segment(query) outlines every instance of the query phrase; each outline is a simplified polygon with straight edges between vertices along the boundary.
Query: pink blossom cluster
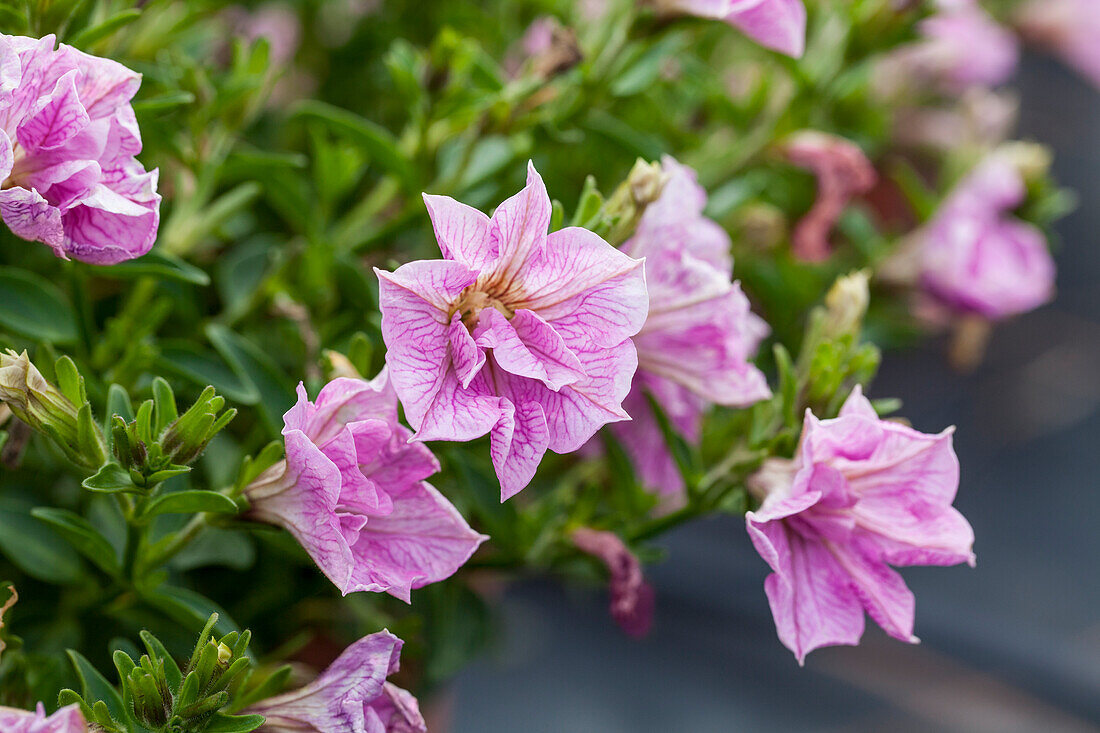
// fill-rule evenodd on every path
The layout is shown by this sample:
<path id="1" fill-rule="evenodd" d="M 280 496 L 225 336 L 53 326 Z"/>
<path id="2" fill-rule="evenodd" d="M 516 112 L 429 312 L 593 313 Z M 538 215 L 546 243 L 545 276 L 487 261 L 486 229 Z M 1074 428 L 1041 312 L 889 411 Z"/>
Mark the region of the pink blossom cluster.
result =
<path id="1" fill-rule="evenodd" d="M 409 602 L 411 590 L 452 576 L 486 538 L 472 530 L 452 504 L 424 479 L 438 471 L 439 464 L 424 444 L 408 442 L 412 433 L 397 422 L 397 399 L 385 370 L 372 381 L 343 378 L 333 380 L 322 389 L 315 402 L 309 402 L 304 387 L 299 386 L 297 404 L 284 415 L 286 458 L 259 476 L 245 490 L 253 519 L 283 526 L 300 542 L 321 569 L 344 594 L 359 591 L 382 591 Z"/>
<path id="2" fill-rule="evenodd" d="M 427 728 L 415 698 L 408 692 L 387 681 L 387 677 L 398 671 L 402 641 L 385 630 L 361 639 L 350 646 L 315 679 L 304 687 L 266 699 L 250 707 L 246 712 L 263 715 L 266 720 L 262 730 L 274 733 L 327 733 L 337 731 L 352 733 L 426 733 Z"/>
<path id="3" fill-rule="evenodd" d="M 112 264 L 142 255 L 152 247 L 158 230 L 160 197 L 157 191 L 157 171 L 146 172 L 135 157 L 143 147 L 131 101 L 141 82 L 140 75 L 113 61 L 89 55 L 63 44 L 56 48 L 53 34 L 38 39 L 0 34 L 0 216 L 16 236 L 49 245 L 58 256 L 101 265 Z"/>
<path id="4" fill-rule="evenodd" d="M 928 436 L 902 424 L 881 420 L 857 386 L 835 419 L 819 420 L 807 410 L 799 448 L 793 461 L 773 459 L 756 476 L 752 486 L 763 499 L 760 507 L 745 517 L 753 544 L 772 570 L 764 585 L 781 641 L 802 661 L 810 651 L 826 645 L 857 644 L 864 630 L 864 611 L 892 637 L 913 643 L 915 598 L 893 566 L 974 564 L 972 527 L 952 505 L 959 483 L 959 469 L 950 430 Z"/>
<path id="5" fill-rule="evenodd" d="M 632 238 L 621 247 L 631 257 L 645 258 L 649 303 L 648 317 L 634 340 L 638 353 L 638 369 L 624 405 L 632 420 L 613 424 L 610 431 L 626 448 L 642 481 L 668 499 L 680 500 L 685 486 L 649 401 L 653 399 L 679 434 L 692 443 L 700 440 L 704 413 L 713 404 L 742 408 L 771 396 L 765 377 L 750 361 L 769 329 L 762 319 L 751 312 L 749 302 L 736 282 L 731 282 L 733 267 L 729 236 L 720 226 L 703 215 L 707 197 L 692 170 L 666 155 L 661 164 L 666 181 L 658 199 L 647 207 Z"/>
<path id="6" fill-rule="evenodd" d="M 1053 295 L 1056 268 L 1044 235 L 1039 229 L 1012 216 L 1011 212 L 1023 203 L 1027 194 L 1025 181 L 1017 165 L 1005 155 L 995 153 L 987 158 L 957 186 L 929 225 L 919 234 L 921 282 L 925 290 L 939 302 L 955 310 L 995 320 L 1029 311 L 1047 302 Z"/>

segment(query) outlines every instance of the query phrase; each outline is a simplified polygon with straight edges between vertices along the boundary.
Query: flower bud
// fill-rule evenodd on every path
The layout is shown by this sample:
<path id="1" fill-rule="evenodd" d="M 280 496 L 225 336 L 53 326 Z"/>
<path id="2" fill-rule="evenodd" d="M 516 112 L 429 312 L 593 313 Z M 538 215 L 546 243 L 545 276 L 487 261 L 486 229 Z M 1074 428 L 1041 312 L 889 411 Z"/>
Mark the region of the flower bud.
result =
<path id="1" fill-rule="evenodd" d="M 869 285 L 870 273 L 866 270 L 860 270 L 840 278 L 834 284 L 825 297 L 826 313 L 823 327 L 825 335 L 831 338 L 838 338 L 848 334 L 855 335 L 859 333 L 869 304 Z"/>
<path id="2" fill-rule="evenodd" d="M 611 226 L 605 239 L 615 247 L 625 241 L 633 234 L 647 207 L 659 198 L 669 177 L 662 167 L 660 162 L 649 162 L 639 158 L 625 180 L 615 191 L 605 206 L 604 213 Z"/>
<path id="3" fill-rule="evenodd" d="M 57 388 L 46 380 L 30 360 L 25 350 L 21 353 L 8 350 L 0 355 L 0 401 L 6 404 L 14 415 L 32 428 L 51 437 L 73 462 L 82 465 L 98 467 L 105 457 L 105 443 L 101 430 L 91 419 L 90 407 L 86 403 L 78 407 Z"/>
<path id="4" fill-rule="evenodd" d="M 332 350 L 325 350 L 323 354 L 326 370 L 330 380 L 340 378 L 361 379 L 363 378 L 349 358 L 342 353 Z"/>
<path id="5" fill-rule="evenodd" d="M 1045 177 L 1049 173 L 1053 160 L 1052 152 L 1044 145 L 1037 143 L 1022 141 L 1013 141 L 1002 145 L 995 151 L 995 155 L 1001 156 L 1018 171 L 1025 182 L 1030 183 Z"/>
<path id="6" fill-rule="evenodd" d="M 161 447 L 167 460 L 173 464 L 187 465 L 197 458 L 205 449 L 210 440 L 236 416 L 236 410 L 232 409 L 222 412 L 224 405 L 224 398 L 216 395 L 213 387 L 207 387 L 193 405 L 182 415 L 167 427 L 160 441 Z"/>

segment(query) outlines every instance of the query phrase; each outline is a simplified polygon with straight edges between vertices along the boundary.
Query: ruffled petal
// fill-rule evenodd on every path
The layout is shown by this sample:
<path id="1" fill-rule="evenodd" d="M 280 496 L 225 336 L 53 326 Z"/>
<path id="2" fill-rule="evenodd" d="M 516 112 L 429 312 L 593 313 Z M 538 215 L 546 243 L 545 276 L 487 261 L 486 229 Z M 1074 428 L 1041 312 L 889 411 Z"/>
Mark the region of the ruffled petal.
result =
<path id="1" fill-rule="evenodd" d="M 534 311 L 557 330 L 572 348 L 573 339 L 611 348 L 639 332 L 649 310 L 643 263 L 616 250 L 594 233 L 580 228 L 570 227 L 551 233 L 542 257 L 533 263 L 523 277 L 524 298 L 514 306 Z"/>
<path id="2" fill-rule="evenodd" d="M 393 511 L 384 517 L 371 517 L 359 534 L 358 540 L 352 550 L 357 562 L 350 583 L 353 590 L 384 591 L 408 603 L 411 590 L 448 578 L 470 558 L 480 544 L 488 538 L 472 530 L 461 515 L 445 497 L 427 483 L 420 482 L 392 491 Z"/>
<path id="3" fill-rule="evenodd" d="M 567 385 L 574 384 L 585 376 L 581 362 L 569 348 L 559 333 L 535 313 L 527 310 L 517 310 L 510 320 L 497 310 L 491 308 L 482 311 L 474 336 L 477 346 L 493 350 L 494 361 L 503 369 L 512 374 L 541 381 L 550 389 L 556 391 Z"/>

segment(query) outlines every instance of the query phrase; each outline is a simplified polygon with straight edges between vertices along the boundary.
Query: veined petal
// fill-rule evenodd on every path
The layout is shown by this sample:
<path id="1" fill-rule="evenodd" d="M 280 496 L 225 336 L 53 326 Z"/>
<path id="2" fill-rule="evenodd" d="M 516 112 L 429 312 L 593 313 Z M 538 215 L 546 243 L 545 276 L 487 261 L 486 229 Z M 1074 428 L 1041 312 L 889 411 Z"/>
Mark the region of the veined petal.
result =
<path id="1" fill-rule="evenodd" d="M 420 423 L 415 439 L 421 441 L 443 440 L 456 441 L 468 441 L 487 434 L 497 423 L 504 409 L 502 398 L 494 394 L 486 379 L 486 370 L 481 371 L 466 388 L 462 387 L 453 370 L 446 371 Z M 409 406 L 405 403 L 407 416 Z"/>
<path id="2" fill-rule="evenodd" d="M 493 358 L 500 367 L 511 374 L 541 381 L 551 390 L 556 391 L 567 385 L 574 384 L 585 376 L 581 362 L 569 348 L 559 333 L 534 312 L 522 309 L 516 311 L 510 320 L 497 310 L 490 308 L 482 311 L 474 336 L 477 346 L 493 350 Z"/>
<path id="3" fill-rule="evenodd" d="M 93 56 L 61 43 L 58 51 L 63 63 L 68 63 L 81 70 L 77 85 L 81 100 L 92 118 L 98 118 L 112 115 L 120 107 L 129 105 L 141 84 L 141 75 L 110 59 Z"/>
<path id="4" fill-rule="evenodd" d="M 843 546 L 832 545 L 828 548 L 852 581 L 852 585 L 866 611 L 878 625 L 891 636 L 905 642 L 915 643 L 919 640 L 913 635 L 915 612 L 915 598 L 899 574 L 879 559 L 877 548 L 858 537 L 852 542 Z"/>
<path id="5" fill-rule="evenodd" d="M 452 364 L 462 388 L 467 388 L 484 366 L 486 361 L 485 353 L 479 346 L 461 320 L 461 314 L 456 312 L 452 317 L 447 333 Z"/>
<path id="6" fill-rule="evenodd" d="M 526 270 L 530 261 L 538 259 L 545 246 L 551 215 L 551 203 L 543 180 L 529 161 L 525 188 L 498 206 L 492 217 L 489 230 L 497 252 L 497 259 L 493 267 L 493 279 L 503 283 L 509 283 Z"/>
<path id="7" fill-rule="evenodd" d="M 368 705 L 366 712 L 366 733 L 427 733 L 427 726 L 420 712 L 416 698 L 404 689 L 387 682 L 384 687 L 383 694 Z"/>
<path id="8" fill-rule="evenodd" d="M 628 340 L 612 348 L 600 348 L 591 343 L 586 349 L 573 348 L 585 371 L 584 378 L 555 392 L 534 380 L 506 375 L 507 393 L 513 403 L 537 402 L 542 405 L 549 431 L 549 450 L 563 454 L 577 450 L 586 443 L 599 428 L 608 423 L 629 419 L 621 404 L 629 393 L 637 361 L 636 351 L 632 343 Z"/>
<path id="9" fill-rule="evenodd" d="M 63 218 L 66 236 L 65 249 L 74 258 L 88 263 L 104 265 L 116 263 L 143 255 L 151 249 L 155 240 L 159 224 L 159 194 L 152 202 L 139 203 L 115 191 L 107 185 L 102 184 L 95 187 L 89 195 L 81 200 L 79 205 L 65 212 Z"/>
<path id="10" fill-rule="evenodd" d="M 495 260 L 498 254 L 490 241 L 490 218 L 480 211 L 446 196 L 424 194 L 423 198 L 433 225 L 436 238 L 444 258 L 460 262 L 475 270 L 481 271 Z"/>
<path id="11" fill-rule="evenodd" d="M 16 187 L 0 191 L 0 216 L 15 235 L 26 240 L 40 241 L 50 246 L 60 257 L 67 258 L 63 249 L 64 239 L 64 230 L 60 211 L 51 205 L 36 191 Z"/>
<path id="12" fill-rule="evenodd" d="M 850 579 L 833 555 L 817 542 L 806 539 L 780 522 L 760 523 L 748 518 L 747 525 L 751 540 L 758 551 L 775 571 L 765 580 L 765 588 L 780 640 L 793 652 L 801 665 L 809 652 L 824 646 L 858 644 L 864 629 L 864 614 L 859 598 L 852 589 Z"/>
<path id="13" fill-rule="evenodd" d="M 376 269 L 379 280 L 379 302 L 382 313 L 382 335 L 387 348 L 386 359 L 392 384 L 405 409 L 406 416 L 413 427 L 418 429 L 442 388 L 445 376 L 453 372 L 447 332 L 451 321 L 450 307 L 465 288 L 474 282 L 477 274 L 461 263 L 446 261 L 420 261 L 407 264 L 390 273 Z"/>
<path id="14" fill-rule="evenodd" d="M 352 550 L 357 560 L 351 583 L 353 589 L 384 591 L 408 603 L 411 590 L 448 578 L 466 562 L 480 544 L 488 538 L 473 531 L 451 503 L 429 484 L 420 481 L 392 492 L 394 511 L 385 517 L 371 517 L 359 534 L 358 540 Z"/>
<path id="15" fill-rule="evenodd" d="M 610 348 L 638 333 L 645 321 L 648 310 L 648 302 L 643 261 L 634 259 L 613 248 L 598 236 L 581 228 L 569 227 L 550 234 L 541 257 L 525 272 L 523 301 L 515 306 L 535 311 L 561 333 L 572 348 L 571 339 L 582 340 Z"/>
<path id="16" fill-rule="evenodd" d="M 506 501 L 527 486 L 533 477 L 549 443 L 549 434 L 543 407 L 538 402 L 524 402 L 516 406 L 506 400 L 506 407 L 499 421 L 491 432 L 491 456 L 501 487 L 501 502 Z"/>
<path id="17" fill-rule="evenodd" d="M 285 465 L 280 467 L 283 473 L 260 491 L 249 493 L 252 516 L 261 521 L 279 525 L 287 529 L 310 555 L 324 574 L 344 593 L 348 593 L 353 559 L 336 514 L 341 488 L 340 469 L 300 430 L 291 430 L 285 433 L 286 455 Z"/>
<path id="18" fill-rule="evenodd" d="M 61 76 L 51 94 L 41 100 L 36 110 L 17 127 L 16 136 L 20 145 L 27 151 L 50 150 L 60 147 L 86 127 L 91 119 L 82 104 L 76 89 L 76 80 L 81 72 L 76 68 Z"/>
<path id="19" fill-rule="evenodd" d="M 347 731 L 351 733 L 365 733 L 365 708 L 383 695 L 386 677 L 397 670 L 402 641 L 387 631 L 382 631 L 363 638 L 351 645 L 320 675 L 308 685 L 261 701 L 251 706 L 244 712 L 262 714 L 266 719 L 265 726 L 277 730 Z"/>
<path id="20" fill-rule="evenodd" d="M 632 420 L 614 423 L 610 427 L 612 434 L 619 441 L 630 458 L 640 481 L 648 488 L 655 490 L 661 494 L 674 497 L 682 495 L 685 487 L 682 475 L 666 443 L 664 435 L 642 388 L 636 379 L 635 386 L 624 402 L 623 407 L 630 416 Z"/>

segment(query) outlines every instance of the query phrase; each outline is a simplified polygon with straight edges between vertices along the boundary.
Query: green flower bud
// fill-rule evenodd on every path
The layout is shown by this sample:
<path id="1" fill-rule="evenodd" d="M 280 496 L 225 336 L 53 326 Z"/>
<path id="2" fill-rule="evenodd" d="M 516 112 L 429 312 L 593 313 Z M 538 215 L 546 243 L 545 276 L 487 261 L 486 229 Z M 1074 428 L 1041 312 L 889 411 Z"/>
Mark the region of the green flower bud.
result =
<path id="1" fill-rule="evenodd" d="M 95 468 L 102 464 L 106 454 L 105 443 L 101 430 L 91 419 L 91 413 L 87 403 L 78 407 L 57 388 L 48 382 L 29 359 L 26 351 L 19 353 L 9 350 L 0 354 L 0 401 L 6 404 L 14 415 L 32 428 L 51 437 L 72 461 L 80 465 Z"/>

